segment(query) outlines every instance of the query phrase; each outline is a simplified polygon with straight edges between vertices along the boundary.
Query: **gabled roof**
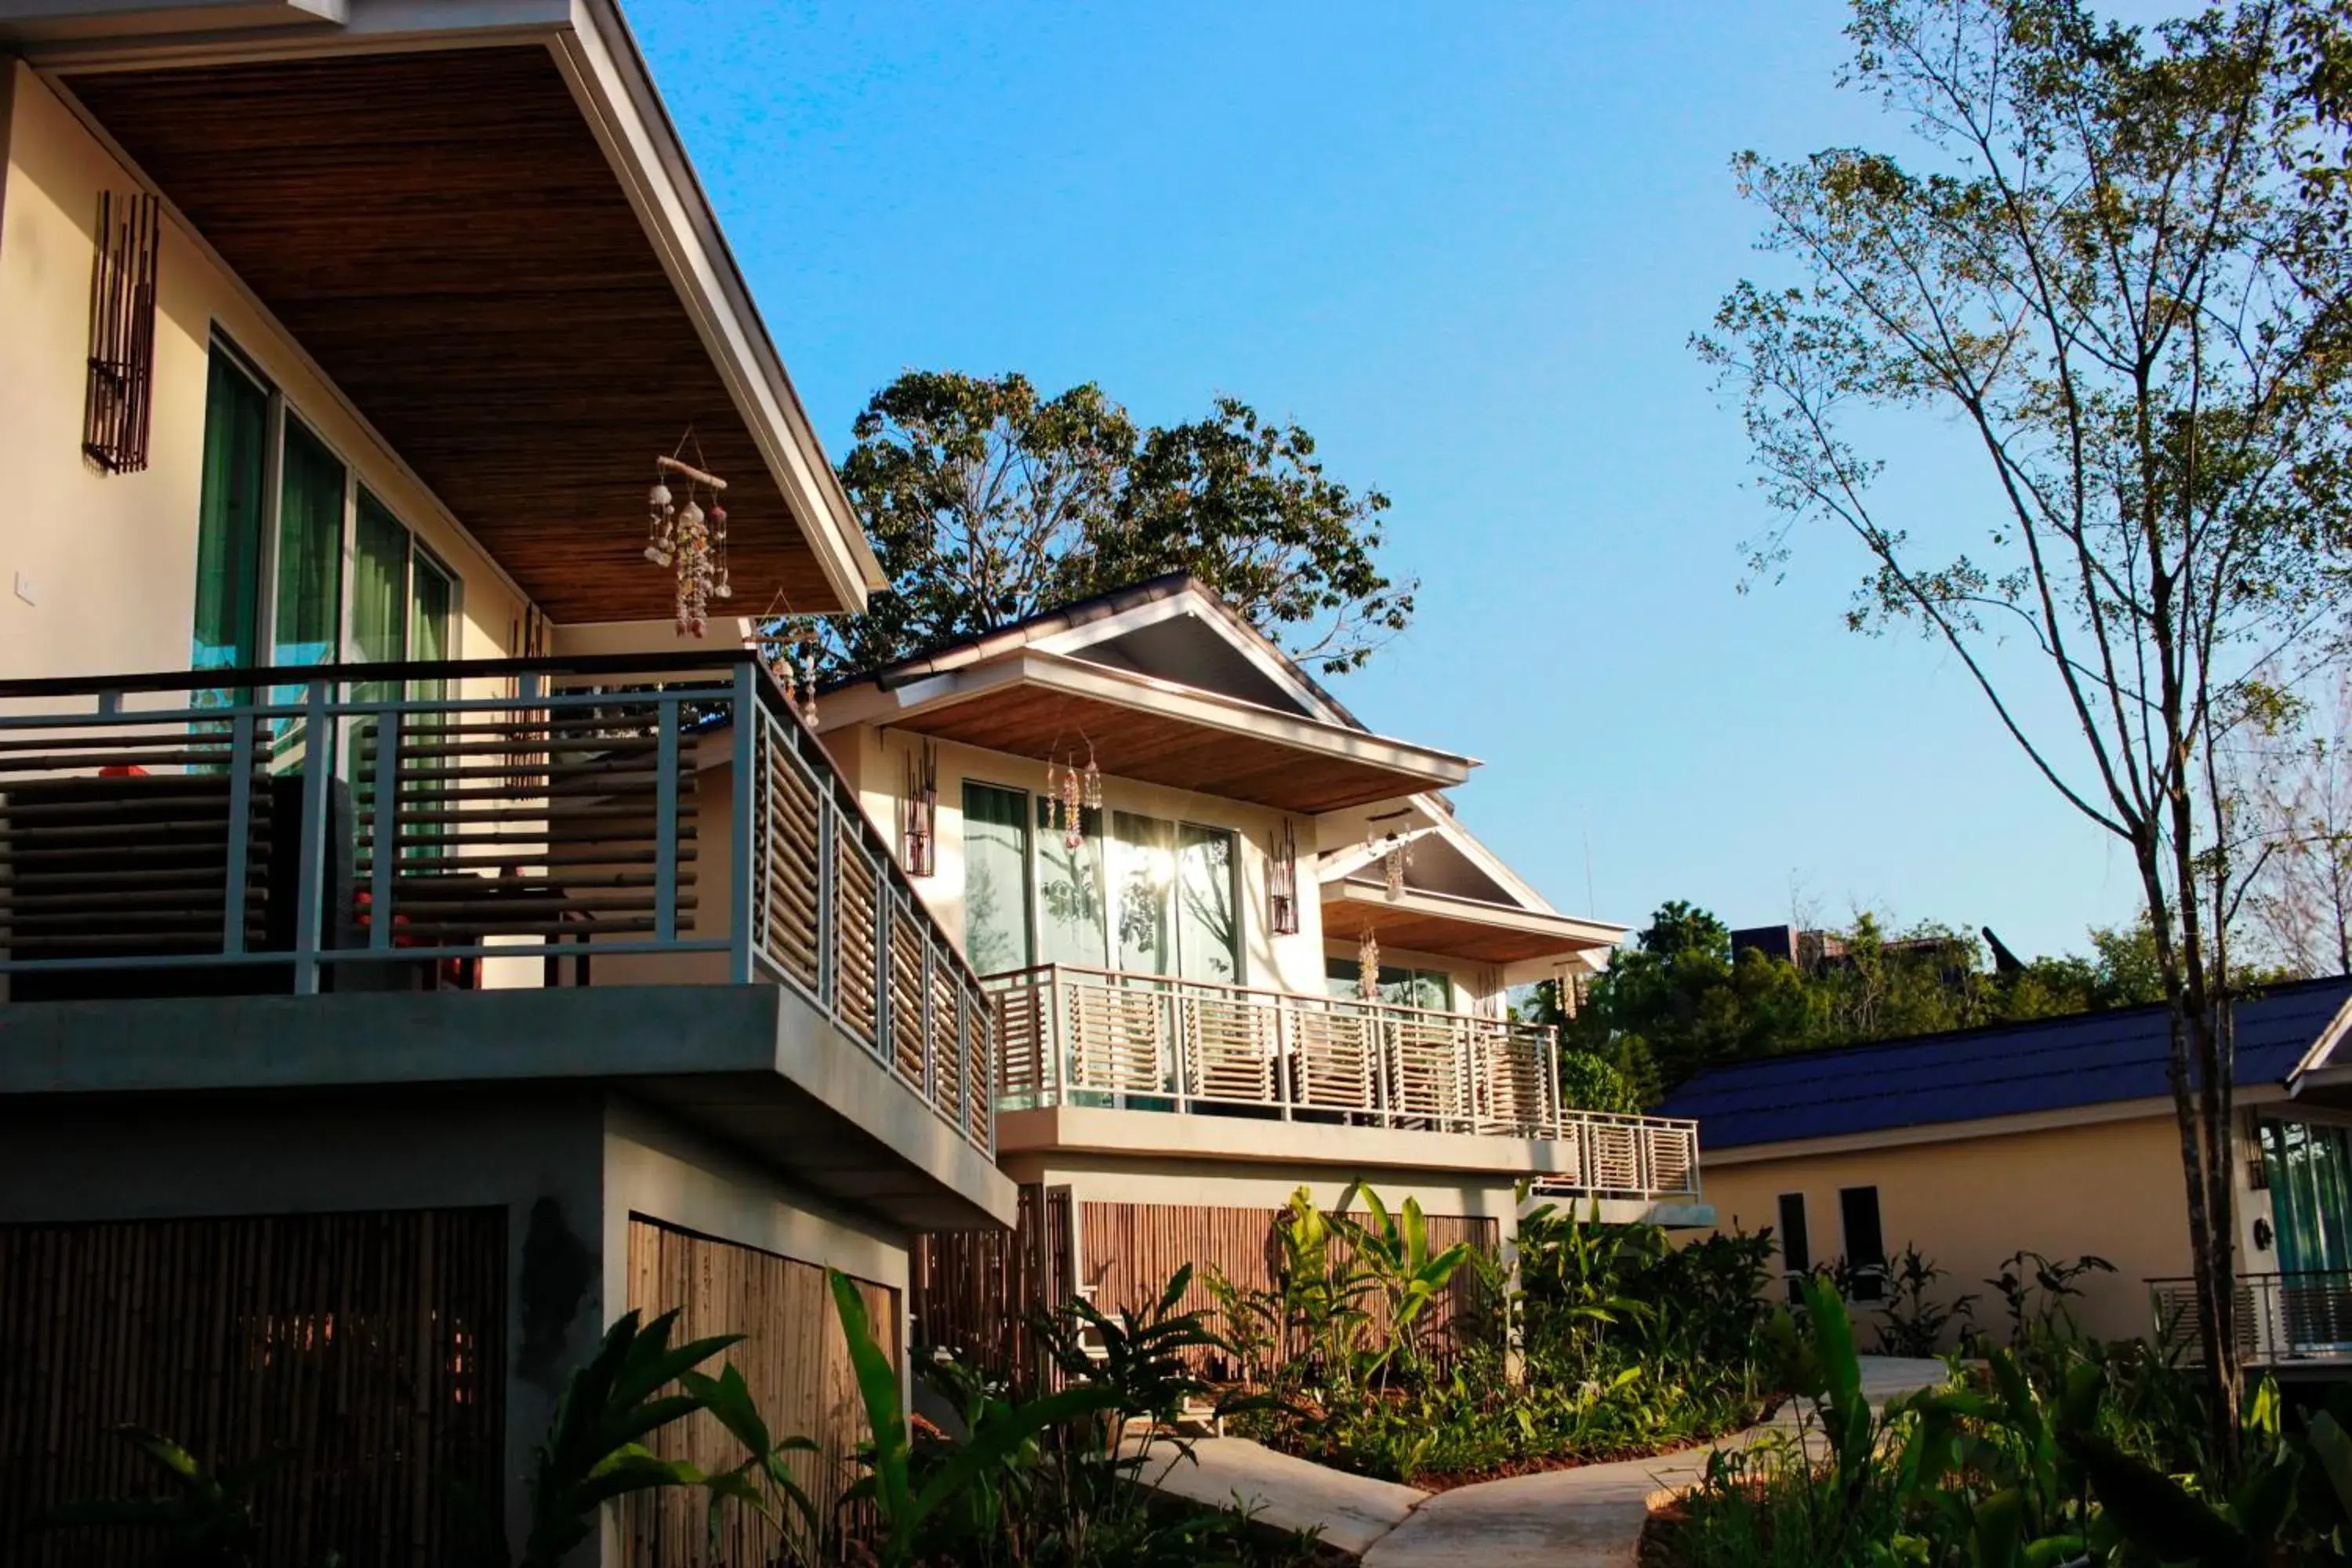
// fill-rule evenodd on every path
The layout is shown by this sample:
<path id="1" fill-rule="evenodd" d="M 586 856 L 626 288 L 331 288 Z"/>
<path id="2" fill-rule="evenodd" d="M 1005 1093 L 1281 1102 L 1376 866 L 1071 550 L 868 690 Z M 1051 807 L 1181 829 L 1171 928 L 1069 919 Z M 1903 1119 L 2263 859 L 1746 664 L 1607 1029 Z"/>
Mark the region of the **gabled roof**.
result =
<path id="1" fill-rule="evenodd" d="M 1123 585 L 964 637 L 943 642 L 874 669 L 832 679 L 820 694 L 870 683 L 885 689 L 1025 647 L 1040 647 L 1123 668 L 1156 661 L 1135 646 L 1157 628 L 1197 632 L 1186 647 L 1161 639 L 1159 662 L 1191 655 L 1185 682 L 1359 730 L 1366 727 L 1309 674 L 1217 594 L 1190 574 L 1179 571 Z M 1233 680 L 1231 668 L 1202 674 L 1201 656 L 1213 655 L 1219 644 L 1252 668 L 1257 680 Z M 1163 670 L 1137 668 L 1137 673 L 1165 674 Z"/>
<path id="2" fill-rule="evenodd" d="M 1034 759 L 1064 756 L 1083 746 L 1108 773 L 1311 815 L 1450 787 L 1465 779 L 1474 761 L 1433 747 L 1375 735 L 1229 605 L 1194 579 L 1178 573 L 1095 596 L 835 682 L 819 693 L 819 729 L 829 731 L 868 722 Z"/>
<path id="3" fill-rule="evenodd" d="M 727 478 L 732 574 L 738 605 L 857 610 L 884 580 L 854 509 L 831 469 L 615 0 L 0 0 L 0 35 L 155 192 L 189 242 L 215 257 L 383 447 L 552 621 L 572 625 L 670 617 L 675 588 L 644 564 L 644 498 L 655 461 L 691 426 L 697 463 Z"/>
<path id="4" fill-rule="evenodd" d="M 2169 1029 L 2167 1009 L 2160 1004 L 1768 1058 L 1704 1072 L 1670 1096 L 1659 1114 L 1699 1119 L 1705 1145 L 1710 1151 L 1853 1136 L 2168 1097 L 2166 1071 Z M 2286 1086 L 2303 1065 L 2342 1033 L 2352 1006 L 2352 977 L 2339 976 L 2276 986 L 2236 1005 L 2236 1079 L 2241 1086 Z"/>

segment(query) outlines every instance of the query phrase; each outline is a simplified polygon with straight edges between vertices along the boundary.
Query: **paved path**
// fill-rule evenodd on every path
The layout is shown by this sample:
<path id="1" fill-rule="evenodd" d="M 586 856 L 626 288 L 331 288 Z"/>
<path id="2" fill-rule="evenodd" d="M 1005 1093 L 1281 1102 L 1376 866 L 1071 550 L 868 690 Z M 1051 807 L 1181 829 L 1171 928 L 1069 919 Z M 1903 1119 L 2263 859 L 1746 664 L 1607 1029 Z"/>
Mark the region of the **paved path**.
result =
<path id="1" fill-rule="evenodd" d="M 1210 1506 L 1230 1506 L 1239 1498 L 1265 1523 L 1286 1531 L 1320 1527 L 1323 1542 L 1360 1558 L 1362 1568 L 1426 1568 L 1468 1563 L 1477 1568 L 1633 1568 L 1652 1497 L 1696 1484 L 1714 1448 L 1748 1443 L 1773 1427 L 1794 1427 L 1794 1407 L 1785 1407 L 1771 1425 L 1728 1436 L 1719 1444 L 1636 1460 L 1577 1468 L 1470 1485 L 1433 1496 L 1415 1489 L 1349 1475 L 1235 1438 L 1207 1439 L 1195 1444 L 1195 1462 L 1174 1461 L 1152 1484 Z M 1943 1381 L 1947 1371 L 1942 1362 L 1864 1357 L 1864 1389 L 1874 1405 Z"/>

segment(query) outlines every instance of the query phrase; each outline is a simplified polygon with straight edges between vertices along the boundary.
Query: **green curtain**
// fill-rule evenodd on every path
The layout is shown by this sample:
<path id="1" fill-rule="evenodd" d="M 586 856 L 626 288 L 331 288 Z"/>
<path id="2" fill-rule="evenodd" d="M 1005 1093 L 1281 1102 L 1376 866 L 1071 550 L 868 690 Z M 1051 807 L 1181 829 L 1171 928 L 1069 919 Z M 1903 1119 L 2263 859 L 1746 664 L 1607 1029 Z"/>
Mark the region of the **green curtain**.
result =
<path id="1" fill-rule="evenodd" d="M 1030 963 L 1028 876 L 1028 797 L 1025 792 L 968 781 L 963 787 L 964 927 L 967 955 L 975 972 L 984 975 L 1025 968 Z"/>
<path id="2" fill-rule="evenodd" d="M 361 662 L 400 662 L 407 659 L 410 614 L 408 531 L 393 513 L 364 487 L 359 493 L 352 579 L 352 632 L 354 655 Z"/>
<path id="3" fill-rule="evenodd" d="M 286 421 L 282 458 L 273 664 L 307 665 L 333 662 L 338 651 L 346 468 L 307 427 L 290 417 Z"/>
<path id="4" fill-rule="evenodd" d="M 2261 1124 L 2263 1156 L 2272 1194 L 2280 1270 L 2287 1273 L 2352 1268 L 2352 1145 L 2344 1128 L 2301 1121 L 2265 1121 Z"/>
<path id="5" fill-rule="evenodd" d="M 257 663 L 257 616 L 268 444 L 268 400 L 265 391 L 216 346 L 210 361 L 201 487 L 192 667 L 198 669 L 244 668 Z"/>

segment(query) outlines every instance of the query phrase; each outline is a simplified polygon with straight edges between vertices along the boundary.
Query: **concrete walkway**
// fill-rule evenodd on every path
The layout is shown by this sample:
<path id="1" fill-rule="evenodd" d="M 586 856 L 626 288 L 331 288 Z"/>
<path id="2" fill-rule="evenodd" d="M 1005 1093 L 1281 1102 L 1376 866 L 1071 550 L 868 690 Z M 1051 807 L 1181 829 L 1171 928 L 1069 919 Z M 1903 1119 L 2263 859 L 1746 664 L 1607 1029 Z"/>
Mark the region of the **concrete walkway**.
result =
<path id="1" fill-rule="evenodd" d="M 1320 1527 L 1323 1543 L 1360 1558 L 1363 1568 L 1428 1568 L 1469 1563 L 1477 1568 L 1633 1568 L 1653 1497 L 1693 1487 L 1704 1477 L 1708 1456 L 1718 1448 L 1748 1445 L 1775 1428 L 1793 1429 L 1796 1409 L 1786 1405 L 1771 1424 L 1732 1435 L 1713 1445 L 1641 1459 L 1539 1473 L 1466 1486 L 1433 1496 L 1412 1488 L 1351 1476 L 1237 1438 L 1207 1439 L 1195 1445 L 1196 1463 L 1174 1462 L 1153 1484 L 1209 1506 L 1230 1506 L 1240 1499 L 1263 1523 L 1286 1531 Z M 1944 1381 L 1948 1370 L 1940 1361 L 1864 1357 L 1864 1390 L 1874 1405 Z"/>

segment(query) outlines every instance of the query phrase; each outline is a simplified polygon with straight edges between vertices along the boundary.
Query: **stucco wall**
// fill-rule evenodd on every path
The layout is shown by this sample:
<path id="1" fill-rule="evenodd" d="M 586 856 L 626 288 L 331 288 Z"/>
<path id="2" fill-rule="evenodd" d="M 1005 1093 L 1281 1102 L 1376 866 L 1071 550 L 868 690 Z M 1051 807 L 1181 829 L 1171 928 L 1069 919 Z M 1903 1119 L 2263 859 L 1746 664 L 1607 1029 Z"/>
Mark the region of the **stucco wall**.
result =
<path id="1" fill-rule="evenodd" d="M 509 586 L 431 496 L 362 425 L 247 296 L 174 221 L 164 223 L 160 257 L 150 467 L 139 474 L 104 475 L 81 455 L 89 282 L 98 193 L 136 189 L 134 180 L 26 66 L 0 58 L 14 85 L 5 188 L 0 190 L 0 471 L 8 475 L 10 516 L 0 560 L 0 674 L 32 677 L 177 669 L 189 667 L 209 343 L 215 326 L 255 363 L 306 422 L 460 579 L 461 625 L 453 639 L 456 657 L 492 657 L 504 651 L 520 605 Z"/>
<path id="2" fill-rule="evenodd" d="M 1974 1291 L 1979 1322 L 1998 1330 L 2003 1308 L 1987 1281 L 2000 1273 L 2003 1260 L 2021 1248 L 2064 1259 L 2095 1253 L 2116 1266 L 2115 1274 L 2088 1277 L 2075 1313 L 2087 1331 L 2123 1338 L 2148 1332 L 2151 1321 L 2144 1279 L 2188 1272 L 2187 1218 L 2176 1131 L 2167 1116 L 1858 1152 L 1738 1163 L 1704 1163 L 1702 1188 L 1724 1231 L 1777 1226 L 1778 1195 L 1800 1191 L 1805 1195 L 1811 1256 L 1818 1265 L 1841 1257 L 1839 1189 L 1876 1185 L 1885 1244 L 1890 1256 L 1913 1244 L 1945 1270 L 1946 1297 Z"/>

